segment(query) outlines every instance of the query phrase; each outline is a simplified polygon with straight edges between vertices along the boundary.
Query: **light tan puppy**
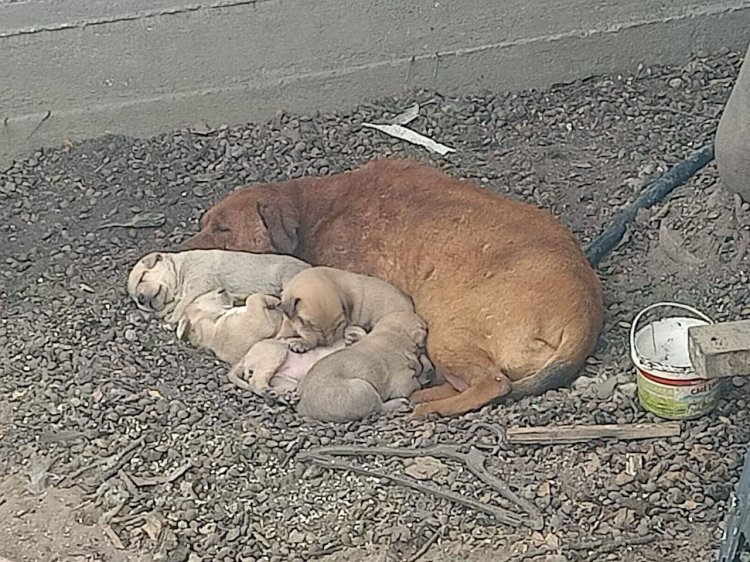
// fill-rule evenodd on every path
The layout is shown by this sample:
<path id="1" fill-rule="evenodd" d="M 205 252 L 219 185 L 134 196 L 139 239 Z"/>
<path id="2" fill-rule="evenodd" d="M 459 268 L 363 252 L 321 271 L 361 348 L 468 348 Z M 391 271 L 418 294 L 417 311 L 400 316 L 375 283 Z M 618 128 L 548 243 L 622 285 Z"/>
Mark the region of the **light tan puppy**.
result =
<path id="1" fill-rule="evenodd" d="M 130 272 L 128 280 L 128 293 L 141 309 L 156 313 L 170 324 L 176 324 L 194 299 L 200 295 L 223 287 L 235 303 L 242 303 L 250 294 L 257 293 L 279 296 L 285 284 L 299 272 L 309 267 L 306 263 L 293 257 L 268 254 L 258 254 L 220 250 L 193 250 L 173 253 L 161 252 L 150 253 L 139 260 Z"/>
<path id="2" fill-rule="evenodd" d="M 282 324 L 283 315 L 278 306 L 280 301 L 277 297 L 256 293 L 247 298 L 244 306 L 234 306 L 232 297 L 223 289 L 217 289 L 198 296 L 188 305 L 178 322 L 177 331 L 178 338 L 186 340 L 198 347 L 210 349 L 221 360 L 233 365 L 241 360 L 254 345 L 262 340 L 275 336 Z"/>
<path id="3" fill-rule="evenodd" d="M 281 308 L 288 322 L 282 330 L 282 336 L 294 336 L 290 341 L 291 350 L 301 352 L 322 345 L 330 345 L 343 337 L 348 326 L 359 326 L 367 332 L 382 318 L 390 313 L 402 311 L 413 312 L 413 304 L 411 298 L 385 281 L 369 276 L 327 267 L 312 267 L 299 273 L 286 285 L 281 296 Z"/>
<path id="4" fill-rule="evenodd" d="M 249 390 L 258 395 L 268 394 L 271 389 L 287 393 L 296 390 L 299 383 L 316 362 L 324 357 L 344 348 L 345 344 L 343 339 L 330 346 L 317 347 L 304 353 L 297 353 L 289 350 L 289 343 L 278 339 L 266 339 L 255 344 L 235 366 L 228 373 L 229 380 L 242 389 Z"/>
<path id="5" fill-rule="evenodd" d="M 397 311 L 384 316 L 375 324 L 370 333 L 346 348 L 321 359 L 313 366 L 297 387 L 299 395 L 298 412 L 302 415 L 322 421 L 344 422 L 361 419 L 371 414 L 392 410 L 408 404 L 407 397 L 420 388 L 430 380 L 432 374 L 425 371 L 424 366 L 430 362 L 422 362 L 427 331 L 425 322 L 411 311 Z"/>

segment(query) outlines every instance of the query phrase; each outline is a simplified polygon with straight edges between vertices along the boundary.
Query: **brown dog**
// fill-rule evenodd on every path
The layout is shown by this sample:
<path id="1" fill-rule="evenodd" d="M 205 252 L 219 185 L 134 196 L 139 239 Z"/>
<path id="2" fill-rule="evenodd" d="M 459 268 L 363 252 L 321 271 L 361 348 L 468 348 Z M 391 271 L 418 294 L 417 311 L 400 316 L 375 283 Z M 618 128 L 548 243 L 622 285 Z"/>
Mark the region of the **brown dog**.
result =
<path id="1" fill-rule="evenodd" d="M 357 327 L 368 332 L 381 317 L 399 311 L 413 313 L 414 305 L 409 297 L 388 283 L 373 277 L 328 267 L 312 267 L 299 273 L 284 287 L 281 297 L 281 308 L 292 332 L 296 337 L 290 338 L 290 346 L 294 351 L 303 352 L 314 347 L 330 345 L 344 337 L 348 328 Z"/>
<path id="2" fill-rule="evenodd" d="M 569 384 L 595 346 L 602 323 L 602 294 L 600 282 L 576 240 L 558 218 L 531 205 L 499 196 L 415 162 L 383 159 L 374 161 L 357 170 L 328 177 L 308 177 L 281 183 L 248 186 L 227 196 L 202 216 L 202 231 L 186 242 L 187 248 L 215 248 L 292 254 L 309 262 L 380 277 L 413 297 L 417 313 L 428 323 L 427 353 L 449 383 L 416 392 L 412 400 L 422 403 L 414 413 L 452 415 L 476 409 L 503 395 L 522 396 Z"/>

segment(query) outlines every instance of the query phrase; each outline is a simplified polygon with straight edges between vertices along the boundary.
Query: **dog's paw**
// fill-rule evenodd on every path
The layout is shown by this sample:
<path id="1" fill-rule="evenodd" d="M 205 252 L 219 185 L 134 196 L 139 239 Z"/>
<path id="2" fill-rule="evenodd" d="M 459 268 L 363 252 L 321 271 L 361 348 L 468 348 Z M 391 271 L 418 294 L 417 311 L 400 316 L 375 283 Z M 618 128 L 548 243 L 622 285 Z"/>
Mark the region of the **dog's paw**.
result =
<path id="1" fill-rule="evenodd" d="M 362 328 L 358 326 L 348 326 L 344 332 L 344 342 L 347 347 L 359 341 L 367 335 L 366 331 Z"/>
<path id="2" fill-rule="evenodd" d="M 262 391 L 262 394 L 265 399 L 270 401 L 275 402 L 279 399 L 280 395 L 278 391 L 272 387 L 268 387 Z"/>
<path id="3" fill-rule="evenodd" d="M 383 411 L 388 413 L 393 412 L 404 412 L 412 410 L 412 405 L 410 401 L 406 398 L 396 398 L 384 402 L 382 407 Z"/>
<path id="4" fill-rule="evenodd" d="M 292 340 L 288 343 L 290 351 L 297 353 L 305 353 L 313 347 L 308 343 L 301 340 Z"/>

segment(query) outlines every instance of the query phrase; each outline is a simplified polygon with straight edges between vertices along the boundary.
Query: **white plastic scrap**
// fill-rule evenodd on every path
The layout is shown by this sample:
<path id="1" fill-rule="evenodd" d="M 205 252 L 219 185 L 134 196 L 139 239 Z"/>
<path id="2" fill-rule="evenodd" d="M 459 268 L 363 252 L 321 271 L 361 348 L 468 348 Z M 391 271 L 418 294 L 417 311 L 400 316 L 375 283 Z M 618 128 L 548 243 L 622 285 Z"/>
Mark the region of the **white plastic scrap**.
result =
<path id="1" fill-rule="evenodd" d="M 420 108 L 419 104 L 416 103 L 403 112 L 394 117 L 391 123 L 404 126 L 416 119 L 419 115 Z"/>
<path id="2" fill-rule="evenodd" d="M 443 156 L 448 153 L 455 152 L 455 149 L 442 144 L 401 125 L 396 124 L 384 125 L 368 123 L 363 123 L 363 127 L 373 128 L 394 137 L 404 140 L 413 144 L 422 146 L 433 152 L 437 153 Z"/>

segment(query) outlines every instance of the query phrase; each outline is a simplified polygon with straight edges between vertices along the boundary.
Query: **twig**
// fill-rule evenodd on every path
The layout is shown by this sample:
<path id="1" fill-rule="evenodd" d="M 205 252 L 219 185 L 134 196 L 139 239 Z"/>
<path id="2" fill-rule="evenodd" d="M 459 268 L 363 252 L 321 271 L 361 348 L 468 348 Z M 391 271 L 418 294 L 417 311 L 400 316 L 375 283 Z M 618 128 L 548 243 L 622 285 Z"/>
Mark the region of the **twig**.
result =
<path id="1" fill-rule="evenodd" d="M 680 436 L 680 422 L 660 422 L 658 423 L 618 424 L 604 425 L 570 425 L 518 428 L 510 428 L 506 430 L 506 438 L 508 443 L 519 444 L 563 444 L 581 442 L 587 442 L 594 439 L 611 438 L 622 440 L 631 440 Z"/>
<path id="2" fill-rule="evenodd" d="M 733 270 L 737 270 L 739 267 L 748 249 L 748 245 L 750 244 L 750 237 L 747 231 L 743 230 L 740 233 L 740 239 L 739 244 L 737 250 L 730 263 L 730 268 Z"/>
<path id="3" fill-rule="evenodd" d="M 344 470 L 367 476 L 385 479 L 403 486 L 463 505 L 496 518 L 499 522 L 518 527 L 524 523 L 517 515 L 503 508 L 487 505 L 472 499 L 461 496 L 452 492 L 445 491 L 425 485 L 413 480 L 390 474 L 385 474 L 377 471 L 373 471 L 350 464 L 339 463 L 334 460 L 328 460 L 322 457 L 304 454 L 304 459 L 323 467 L 335 470 Z"/>
<path id="4" fill-rule="evenodd" d="M 535 530 L 541 529 L 543 525 L 541 513 L 531 502 L 520 497 L 512 491 L 506 483 L 489 473 L 485 467 L 485 456 L 475 448 L 471 448 L 469 453 L 462 453 L 455 447 L 444 445 L 437 445 L 429 447 L 416 449 L 381 447 L 332 446 L 315 448 L 298 454 L 300 460 L 319 458 L 323 456 L 355 456 L 380 455 L 407 458 L 430 456 L 437 458 L 446 458 L 462 462 L 470 472 L 496 491 L 504 498 L 523 509 L 529 517 L 524 523 L 518 516 L 502 508 L 502 515 L 506 520 L 498 519 L 512 525 L 525 524 Z M 393 480 L 394 476 L 382 475 Z M 467 501 L 457 495 L 460 501 Z M 410 480 L 407 485 L 413 485 Z"/>
<path id="5" fill-rule="evenodd" d="M 410 559 L 409 562 L 415 562 L 419 560 L 422 556 L 426 554 L 433 544 L 435 543 L 442 532 L 442 527 L 437 529 L 436 529 L 434 533 Z"/>
<path id="6" fill-rule="evenodd" d="M 308 555 L 317 559 L 317 558 L 331 554 L 335 553 L 343 548 L 343 545 L 339 542 L 335 542 L 337 543 L 332 544 L 327 547 L 320 549 L 314 549 L 309 551 Z"/>
<path id="7" fill-rule="evenodd" d="M 145 438 L 141 437 L 127 445 L 122 451 L 114 456 L 118 459 L 114 465 L 103 473 L 102 481 L 105 481 L 118 472 L 129 459 L 128 454 L 142 444 Z M 63 483 L 70 483 L 89 470 L 96 468 L 109 461 L 111 457 L 105 459 L 101 459 L 96 462 L 86 465 L 80 468 L 73 473 L 66 476 Z"/>
<path id="8" fill-rule="evenodd" d="M 39 129 L 46 120 L 50 118 L 52 114 L 51 110 L 48 110 L 44 116 L 27 137 L 26 140 L 29 140 Z"/>
<path id="9" fill-rule="evenodd" d="M 554 550 L 581 551 L 595 551 L 591 554 L 601 554 L 614 551 L 619 548 L 630 546 L 636 546 L 648 544 L 656 540 L 656 536 L 652 535 L 638 536 L 625 537 L 617 539 L 598 539 L 590 541 L 583 541 L 566 545 L 562 545 L 558 548 L 554 548 L 548 545 L 542 545 L 530 549 L 526 552 L 511 558 L 508 562 L 519 562 L 547 554 Z"/>
<path id="10" fill-rule="evenodd" d="M 657 537 L 653 535 L 646 535 L 644 536 L 638 536 L 624 537 L 616 539 L 600 539 L 589 541 L 583 541 L 578 543 L 574 543 L 563 548 L 575 551 L 585 551 L 592 550 L 597 554 L 608 553 L 623 547 L 644 545 L 649 544 L 655 541 Z"/>
<path id="11" fill-rule="evenodd" d="M 686 116 L 694 119 L 698 115 L 664 105 L 657 105 L 651 106 L 645 105 L 640 108 L 649 111 L 665 111 L 680 115 Z"/>
<path id="12" fill-rule="evenodd" d="M 292 457 L 296 455 L 305 444 L 307 441 L 307 435 L 302 435 L 292 449 L 288 452 L 286 457 L 282 462 L 280 466 L 282 469 L 286 467 L 292 458 Z"/>

